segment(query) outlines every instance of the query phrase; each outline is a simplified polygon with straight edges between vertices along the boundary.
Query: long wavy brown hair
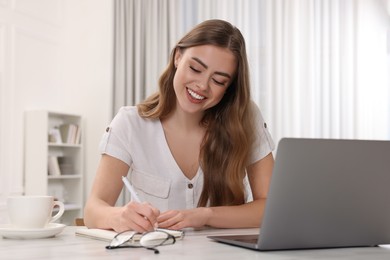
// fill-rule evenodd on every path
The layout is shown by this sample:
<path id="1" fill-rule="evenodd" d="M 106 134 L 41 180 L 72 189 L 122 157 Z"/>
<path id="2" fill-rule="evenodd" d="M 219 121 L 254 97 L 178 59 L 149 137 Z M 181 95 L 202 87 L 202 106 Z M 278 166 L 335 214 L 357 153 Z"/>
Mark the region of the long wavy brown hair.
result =
<path id="1" fill-rule="evenodd" d="M 243 182 L 245 175 L 254 134 L 253 118 L 250 102 L 250 87 L 247 56 L 245 42 L 240 30 L 225 21 L 213 19 L 202 22 L 185 35 L 172 50 L 167 67 L 159 79 L 159 91 L 138 105 L 139 115 L 145 118 L 160 119 L 167 117 L 176 106 L 176 98 L 173 86 L 173 81 L 176 71 L 174 63 L 175 52 L 201 45 L 213 45 L 229 49 L 237 59 L 237 70 L 234 78 L 221 101 L 213 107 L 206 110 L 200 124 L 207 129 L 200 148 L 199 162 L 204 174 L 204 184 L 198 207 L 207 206 L 238 205 L 245 202 L 245 194 Z"/>

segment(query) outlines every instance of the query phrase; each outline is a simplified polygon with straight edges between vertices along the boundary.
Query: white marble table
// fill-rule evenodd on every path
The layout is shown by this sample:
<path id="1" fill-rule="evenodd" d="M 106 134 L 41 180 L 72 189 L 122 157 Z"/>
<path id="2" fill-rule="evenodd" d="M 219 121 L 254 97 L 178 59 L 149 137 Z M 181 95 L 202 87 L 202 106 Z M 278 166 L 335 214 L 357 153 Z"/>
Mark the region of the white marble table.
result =
<path id="1" fill-rule="evenodd" d="M 224 234 L 250 234 L 257 233 L 259 229 L 215 229 L 196 231 L 188 230 L 184 239 L 173 245 L 160 247 L 159 246 L 160 254 L 155 255 L 152 251 L 141 248 L 133 248 L 110 250 L 105 249 L 107 242 L 76 236 L 75 231 L 78 227 L 69 226 L 64 229 L 64 231 L 53 238 L 28 240 L 17 240 L 0 238 L 0 260 L 7 260 L 18 259 L 39 260 L 52 259 L 85 260 L 92 259 L 96 260 L 101 259 L 113 259 L 117 260 L 126 259 L 167 259 L 171 260 L 180 259 L 236 259 L 240 260 L 249 259 L 276 259 L 274 260 L 290 259 L 390 259 L 390 247 L 386 246 L 380 247 L 358 248 L 324 249 L 320 250 L 296 250 L 265 252 L 260 252 L 227 245 L 212 241 L 206 237 L 207 235 Z"/>

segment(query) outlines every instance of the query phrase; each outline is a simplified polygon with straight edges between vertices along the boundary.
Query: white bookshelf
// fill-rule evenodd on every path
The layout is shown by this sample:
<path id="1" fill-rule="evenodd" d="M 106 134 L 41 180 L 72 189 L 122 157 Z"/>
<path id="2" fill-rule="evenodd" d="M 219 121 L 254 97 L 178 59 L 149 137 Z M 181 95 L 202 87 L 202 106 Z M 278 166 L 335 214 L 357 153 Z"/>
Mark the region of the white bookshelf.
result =
<path id="1" fill-rule="evenodd" d="M 24 166 L 25 180 L 25 195 L 51 195 L 65 203 L 65 212 L 59 222 L 69 225 L 73 224 L 75 218 L 82 217 L 83 205 L 84 174 L 83 165 L 82 119 L 82 116 L 41 110 L 36 110 L 32 111 L 26 111 L 25 116 L 25 162 Z M 79 128 L 81 134 L 78 140 L 74 140 L 69 143 L 63 142 L 55 142 L 49 138 L 49 133 L 51 129 L 67 124 L 71 124 Z M 53 156 L 61 160 L 67 161 L 59 166 L 60 171 L 53 175 L 53 171 L 49 171 L 49 156 Z"/>

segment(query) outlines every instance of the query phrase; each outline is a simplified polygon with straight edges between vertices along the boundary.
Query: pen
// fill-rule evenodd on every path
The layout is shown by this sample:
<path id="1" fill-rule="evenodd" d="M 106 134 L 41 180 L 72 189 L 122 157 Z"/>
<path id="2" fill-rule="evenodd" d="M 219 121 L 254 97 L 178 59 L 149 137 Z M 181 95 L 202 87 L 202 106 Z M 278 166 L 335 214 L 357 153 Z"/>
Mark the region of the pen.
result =
<path id="1" fill-rule="evenodd" d="M 138 196 L 136 192 L 126 177 L 122 176 L 122 180 L 125 185 L 127 189 L 131 194 L 132 197 L 136 202 L 141 203 L 141 201 Z"/>
<path id="2" fill-rule="evenodd" d="M 122 180 L 125 185 L 127 189 L 131 194 L 132 199 L 135 199 L 133 200 L 139 203 L 141 203 L 141 201 L 138 196 L 136 192 L 133 187 L 125 176 L 122 176 Z M 155 224 L 154 222 L 154 229 L 156 230 L 158 227 L 157 221 Z M 146 220 L 146 217 L 145 218 Z"/>

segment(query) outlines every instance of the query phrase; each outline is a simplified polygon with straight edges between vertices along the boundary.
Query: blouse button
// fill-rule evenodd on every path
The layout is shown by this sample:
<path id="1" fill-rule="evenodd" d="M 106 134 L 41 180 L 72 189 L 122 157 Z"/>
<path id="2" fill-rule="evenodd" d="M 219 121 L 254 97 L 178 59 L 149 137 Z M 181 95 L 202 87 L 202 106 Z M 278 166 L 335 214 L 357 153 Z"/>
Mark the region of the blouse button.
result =
<path id="1" fill-rule="evenodd" d="M 191 183 L 189 183 L 188 186 L 189 189 L 192 189 L 193 188 L 193 184 Z"/>

